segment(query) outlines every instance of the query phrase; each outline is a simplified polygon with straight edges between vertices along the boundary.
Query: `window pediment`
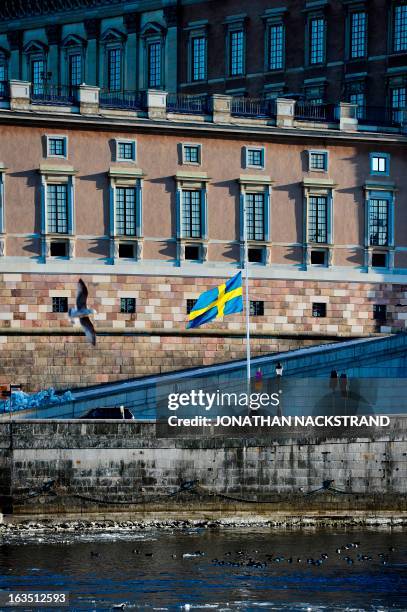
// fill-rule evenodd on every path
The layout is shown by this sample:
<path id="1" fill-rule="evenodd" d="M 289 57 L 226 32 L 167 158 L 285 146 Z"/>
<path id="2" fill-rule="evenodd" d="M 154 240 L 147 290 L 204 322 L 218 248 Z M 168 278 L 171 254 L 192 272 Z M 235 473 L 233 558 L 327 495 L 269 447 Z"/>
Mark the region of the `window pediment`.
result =
<path id="1" fill-rule="evenodd" d="M 24 53 L 44 53 L 48 51 L 48 45 L 47 45 L 41 41 L 37 40 L 32 40 L 34 41 L 29 41 L 24 47 Z"/>
<path id="2" fill-rule="evenodd" d="M 62 42 L 62 47 L 81 47 L 86 46 L 87 42 L 86 40 L 79 36 L 74 34 L 70 34 L 66 36 Z"/>
<path id="3" fill-rule="evenodd" d="M 123 42 L 127 39 L 127 35 L 120 31 L 115 28 L 109 28 L 103 33 L 101 37 L 101 41 L 105 43 L 118 42 L 122 43 Z"/>
<path id="4" fill-rule="evenodd" d="M 165 28 L 160 24 L 157 22 L 149 22 L 141 29 L 140 36 L 144 38 L 146 38 L 152 36 L 163 36 L 165 32 Z"/>

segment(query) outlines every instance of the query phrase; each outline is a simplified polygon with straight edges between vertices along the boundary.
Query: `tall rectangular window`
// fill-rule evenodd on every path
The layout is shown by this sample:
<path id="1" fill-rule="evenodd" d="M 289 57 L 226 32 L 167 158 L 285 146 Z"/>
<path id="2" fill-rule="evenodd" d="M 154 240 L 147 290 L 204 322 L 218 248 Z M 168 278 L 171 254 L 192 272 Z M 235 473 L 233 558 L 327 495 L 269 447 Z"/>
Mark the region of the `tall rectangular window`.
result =
<path id="1" fill-rule="evenodd" d="M 247 230 L 247 236 L 248 240 L 264 240 L 265 236 L 265 226 L 264 209 L 265 201 L 263 193 L 246 193 L 246 208 Z"/>
<path id="2" fill-rule="evenodd" d="M 365 94 L 361 92 L 356 92 L 358 93 L 351 93 L 349 96 L 349 102 L 357 105 L 357 118 L 359 119 L 363 119 L 365 115 L 365 107 L 366 105 Z"/>
<path id="3" fill-rule="evenodd" d="M 315 18 L 311 19 L 310 26 L 310 43 L 309 47 L 310 51 L 310 64 L 319 64 L 324 62 L 325 54 L 325 22 L 324 18 L 320 17 Z"/>
<path id="4" fill-rule="evenodd" d="M 386 246 L 388 243 L 388 235 L 389 225 L 388 227 L 389 206 L 388 199 L 371 198 L 369 202 L 369 244 L 372 246 Z"/>
<path id="5" fill-rule="evenodd" d="M 394 52 L 402 52 L 407 50 L 407 4 L 403 4 L 395 7 L 394 12 L 394 19 L 393 48 Z"/>
<path id="6" fill-rule="evenodd" d="M 0 54 L 0 97 L 6 96 L 7 90 L 8 73 L 7 66 L 7 61 L 5 57 Z"/>
<path id="7" fill-rule="evenodd" d="M 308 212 L 308 238 L 309 242 L 320 243 L 327 243 L 328 226 L 327 223 L 327 196 L 310 196 L 308 204 L 309 207 Z"/>
<path id="8" fill-rule="evenodd" d="M 81 54 L 73 54 L 69 56 L 69 87 L 76 87 L 80 85 L 82 81 L 82 58 Z"/>
<path id="9" fill-rule="evenodd" d="M 148 44 L 147 52 L 148 54 L 148 86 L 154 88 L 159 88 L 161 85 L 161 42 L 153 42 Z"/>
<path id="10" fill-rule="evenodd" d="M 121 91 L 121 72 L 122 54 L 121 49 L 108 49 L 108 91 Z"/>
<path id="11" fill-rule="evenodd" d="M 116 231 L 117 235 L 126 236 L 136 236 L 136 190 L 132 187 L 116 187 Z"/>
<path id="12" fill-rule="evenodd" d="M 192 47 L 191 51 L 192 51 L 192 81 L 198 81 L 206 79 L 206 37 L 201 36 L 192 38 L 192 42 L 191 43 Z"/>
<path id="13" fill-rule="evenodd" d="M 201 192 L 196 190 L 182 190 L 182 236 L 186 238 L 201 238 L 202 234 L 201 219 Z"/>
<path id="14" fill-rule="evenodd" d="M 391 89 L 391 101 L 392 115 L 393 121 L 401 122 L 402 118 L 400 110 L 405 108 L 407 103 L 406 94 L 406 89 L 405 85 L 400 87 L 395 87 Z"/>
<path id="15" fill-rule="evenodd" d="M 68 234 L 68 201 L 67 184 L 51 184 L 47 186 L 47 211 L 48 233 L 55 233 Z"/>
<path id="16" fill-rule="evenodd" d="M 35 95 L 42 95 L 44 92 L 45 63 L 45 61 L 41 59 L 34 59 L 31 64 L 31 71 L 32 93 Z"/>
<path id="17" fill-rule="evenodd" d="M 236 30 L 230 32 L 229 37 L 229 52 L 230 74 L 232 76 L 236 76 L 243 75 L 244 71 L 244 30 Z"/>
<path id="18" fill-rule="evenodd" d="M 359 11 L 351 13 L 351 30 L 350 51 L 350 55 L 352 59 L 365 57 L 366 53 L 366 29 L 367 25 L 366 14 L 364 11 Z"/>
<path id="19" fill-rule="evenodd" d="M 283 61 L 284 39 L 284 28 L 283 24 L 274 24 L 270 26 L 269 37 L 270 56 L 269 57 L 269 70 L 279 70 L 283 68 Z"/>

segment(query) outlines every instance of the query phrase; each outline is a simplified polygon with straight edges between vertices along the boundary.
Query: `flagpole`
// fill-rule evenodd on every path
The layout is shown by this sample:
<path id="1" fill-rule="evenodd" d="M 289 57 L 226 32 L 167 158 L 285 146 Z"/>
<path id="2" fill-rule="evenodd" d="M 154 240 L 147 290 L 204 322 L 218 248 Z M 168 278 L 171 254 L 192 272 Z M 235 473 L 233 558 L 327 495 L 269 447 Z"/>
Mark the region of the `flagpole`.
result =
<path id="1" fill-rule="evenodd" d="M 249 384 L 251 373 L 251 363 L 250 340 L 250 313 L 249 290 L 249 281 L 248 258 L 248 250 L 247 227 L 247 221 L 246 200 L 245 193 L 242 194 L 243 200 L 243 208 L 244 230 L 244 261 L 245 283 L 245 303 L 246 325 L 246 359 L 247 381 Z"/>

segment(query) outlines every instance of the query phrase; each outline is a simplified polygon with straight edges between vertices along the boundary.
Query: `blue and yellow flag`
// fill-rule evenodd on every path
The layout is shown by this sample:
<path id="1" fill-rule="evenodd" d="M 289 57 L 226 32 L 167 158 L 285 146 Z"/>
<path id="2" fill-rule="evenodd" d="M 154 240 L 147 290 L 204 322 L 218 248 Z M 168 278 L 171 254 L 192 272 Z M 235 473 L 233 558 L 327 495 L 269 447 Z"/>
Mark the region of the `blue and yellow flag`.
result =
<path id="1" fill-rule="evenodd" d="M 219 286 L 205 292 L 200 296 L 189 314 L 189 321 L 186 328 L 194 328 L 218 318 L 235 313 L 243 312 L 242 285 L 241 271 L 231 279 Z"/>

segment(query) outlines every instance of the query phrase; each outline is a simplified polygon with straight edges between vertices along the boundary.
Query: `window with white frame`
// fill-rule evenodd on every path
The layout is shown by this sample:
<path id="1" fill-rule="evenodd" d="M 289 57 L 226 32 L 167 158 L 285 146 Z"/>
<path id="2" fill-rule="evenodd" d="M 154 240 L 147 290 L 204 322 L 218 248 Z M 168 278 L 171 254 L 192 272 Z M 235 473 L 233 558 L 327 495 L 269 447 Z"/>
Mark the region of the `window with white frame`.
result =
<path id="1" fill-rule="evenodd" d="M 390 167 L 390 156 L 385 153 L 370 153 L 370 173 L 373 175 L 389 175 Z"/>
<path id="2" fill-rule="evenodd" d="M 182 189 L 182 238 L 202 238 L 202 194 L 201 190 L 189 189 Z"/>
<path id="3" fill-rule="evenodd" d="M 115 204 L 116 236 L 137 236 L 137 191 L 135 187 L 125 187 L 117 186 L 115 190 Z"/>
<path id="4" fill-rule="evenodd" d="M 274 23 L 269 26 L 269 70 L 279 70 L 283 69 L 284 61 L 284 25 L 281 23 Z"/>
<path id="5" fill-rule="evenodd" d="M 201 81 L 206 79 L 206 73 L 207 69 L 206 65 L 207 51 L 207 40 L 205 35 L 201 35 L 199 36 L 192 36 L 190 44 L 191 44 L 191 80 L 195 82 L 196 81 Z"/>
<path id="6" fill-rule="evenodd" d="M 397 53 L 407 51 L 407 4 L 399 4 L 394 7 L 393 28 L 393 51 Z"/>
<path id="7" fill-rule="evenodd" d="M 389 202 L 388 198 L 371 197 L 369 200 L 369 246 L 387 246 L 389 242 Z"/>
<path id="8" fill-rule="evenodd" d="M 161 85 L 161 41 L 152 41 L 147 43 L 147 79 L 148 87 L 155 88 L 159 88 Z"/>
<path id="9" fill-rule="evenodd" d="M 264 147 L 246 147 L 245 152 L 246 150 L 246 167 L 253 168 L 264 168 L 265 160 L 265 154 Z"/>
<path id="10" fill-rule="evenodd" d="M 367 29 L 367 15 L 365 11 L 355 11 L 350 14 L 350 55 L 351 59 L 356 59 L 366 57 Z"/>
<path id="11" fill-rule="evenodd" d="M 48 233 L 64 234 L 68 234 L 69 230 L 68 207 L 68 186 L 65 182 L 64 184 L 47 184 L 47 223 Z"/>
<path id="12" fill-rule="evenodd" d="M 183 164 L 190 164 L 199 165 L 201 162 L 201 145 L 195 144 L 184 143 L 182 146 L 182 158 Z"/>
<path id="13" fill-rule="evenodd" d="M 136 161 L 136 142 L 133 140 L 116 140 L 116 161 Z"/>
<path id="14" fill-rule="evenodd" d="M 319 171 L 326 172 L 328 169 L 328 152 L 326 151 L 312 150 L 314 151 L 309 151 L 309 171 Z"/>
<path id="15" fill-rule="evenodd" d="M 244 60 L 245 48 L 244 31 L 243 27 L 238 29 L 231 29 L 229 32 L 229 76 L 240 76 L 244 74 Z"/>
<path id="16" fill-rule="evenodd" d="M 309 22 L 309 62 L 311 65 L 324 63 L 325 59 L 325 37 L 326 23 L 324 17 L 320 16 L 316 16 L 311 18 Z"/>
<path id="17" fill-rule="evenodd" d="M 247 239 L 255 241 L 265 241 L 265 194 L 261 192 L 254 193 L 246 192 L 245 196 L 246 202 L 245 201 L 247 226 Z"/>
<path id="18" fill-rule="evenodd" d="M 322 243 L 326 244 L 328 241 L 328 197 L 324 195 L 314 195 L 310 194 L 308 200 L 308 241 L 315 243 Z"/>
<path id="19" fill-rule="evenodd" d="M 53 136 L 47 136 L 47 157 L 56 157 L 67 158 L 67 138 L 64 136 L 57 136 L 51 135 Z"/>

